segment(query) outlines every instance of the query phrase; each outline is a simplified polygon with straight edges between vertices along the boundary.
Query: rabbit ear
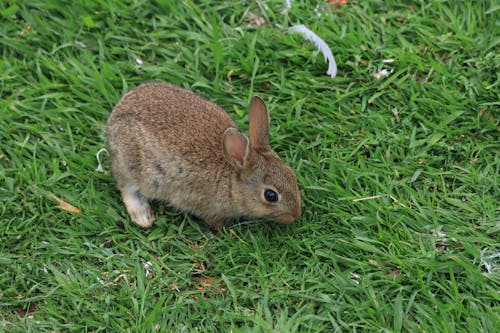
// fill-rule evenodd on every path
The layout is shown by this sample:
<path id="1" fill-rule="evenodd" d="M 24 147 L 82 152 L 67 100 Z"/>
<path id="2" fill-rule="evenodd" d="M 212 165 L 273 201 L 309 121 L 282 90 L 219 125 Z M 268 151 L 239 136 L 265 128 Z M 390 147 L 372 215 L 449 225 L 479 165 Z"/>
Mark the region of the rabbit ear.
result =
<path id="1" fill-rule="evenodd" d="M 265 151 L 270 150 L 269 141 L 269 126 L 270 120 L 268 112 L 266 106 L 264 102 L 261 98 L 257 96 L 253 96 L 249 108 L 249 126 L 250 140 L 253 148 L 257 151 Z"/>
<path id="2" fill-rule="evenodd" d="M 236 128 L 229 128 L 224 132 L 222 141 L 223 145 L 223 152 L 225 157 L 232 165 L 238 169 L 241 169 L 245 166 L 249 156 L 249 141 L 247 137 Z"/>

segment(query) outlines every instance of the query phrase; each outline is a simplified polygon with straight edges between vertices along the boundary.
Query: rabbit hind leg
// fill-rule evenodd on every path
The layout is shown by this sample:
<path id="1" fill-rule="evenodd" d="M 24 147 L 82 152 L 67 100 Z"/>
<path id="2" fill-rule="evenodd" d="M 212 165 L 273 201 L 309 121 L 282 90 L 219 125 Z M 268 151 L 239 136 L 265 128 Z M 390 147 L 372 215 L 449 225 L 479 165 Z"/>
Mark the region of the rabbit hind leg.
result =
<path id="1" fill-rule="evenodd" d="M 122 197 L 130 217 L 132 221 L 133 221 L 142 227 L 147 228 L 151 227 L 155 219 L 154 214 L 146 198 L 140 195 L 136 186 L 125 186 L 121 191 Z"/>

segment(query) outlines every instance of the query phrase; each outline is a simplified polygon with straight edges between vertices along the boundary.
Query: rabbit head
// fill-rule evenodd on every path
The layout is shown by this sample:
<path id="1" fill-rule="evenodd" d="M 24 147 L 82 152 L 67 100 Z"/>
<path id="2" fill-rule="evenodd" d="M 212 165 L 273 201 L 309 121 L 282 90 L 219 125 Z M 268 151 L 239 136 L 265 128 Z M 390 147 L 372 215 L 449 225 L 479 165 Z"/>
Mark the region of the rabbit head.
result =
<path id="1" fill-rule="evenodd" d="M 232 192 L 234 203 L 244 215 L 271 220 L 281 223 L 291 223 L 301 216 L 301 200 L 296 178 L 292 169 L 282 161 L 269 145 L 269 115 L 265 104 L 260 97 L 254 96 L 251 101 L 249 109 L 249 137 L 242 133 L 236 128 L 228 128 L 223 135 L 222 142 L 224 156 L 235 170 L 234 182 Z"/>

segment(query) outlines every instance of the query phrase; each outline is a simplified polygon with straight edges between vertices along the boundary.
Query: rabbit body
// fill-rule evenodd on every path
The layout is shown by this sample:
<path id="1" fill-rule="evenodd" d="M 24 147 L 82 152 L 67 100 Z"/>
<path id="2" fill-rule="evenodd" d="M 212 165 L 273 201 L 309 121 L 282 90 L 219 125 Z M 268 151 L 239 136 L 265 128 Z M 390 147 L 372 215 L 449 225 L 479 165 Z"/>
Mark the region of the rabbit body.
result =
<path id="1" fill-rule="evenodd" d="M 155 219 L 147 200 L 156 199 L 167 201 L 173 207 L 200 217 L 213 227 L 220 227 L 227 219 L 243 216 L 271 219 L 283 223 L 290 223 L 300 216 L 300 196 L 294 173 L 268 146 L 268 136 L 269 120 L 264 103 L 255 96 L 251 103 L 257 111 L 250 118 L 250 139 L 239 131 L 230 116 L 217 105 L 198 96 L 192 92 L 168 83 L 152 82 L 143 84 L 124 95 L 112 112 L 107 123 L 107 135 L 112 158 L 112 171 L 131 219 L 143 227 L 150 227 Z M 252 130 L 260 138 L 252 140 Z M 278 200 L 270 194 L 269 190 L 278 194 Z"/>

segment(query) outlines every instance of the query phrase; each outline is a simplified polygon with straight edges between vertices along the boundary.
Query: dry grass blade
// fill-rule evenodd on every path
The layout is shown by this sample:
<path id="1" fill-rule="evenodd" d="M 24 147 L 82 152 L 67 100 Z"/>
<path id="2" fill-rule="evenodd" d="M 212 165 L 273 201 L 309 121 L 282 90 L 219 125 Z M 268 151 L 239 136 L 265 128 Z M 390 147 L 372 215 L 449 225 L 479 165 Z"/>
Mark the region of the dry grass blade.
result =
<path id="1" fill-rule="evenodd" d="M 80 209 L 68 203 L 67 202 L 51 193 L 50 192 L 51 197 L 58 202 L 58 204 L 60 205 L 56 206 L 62 210 L 77 214 L 81 214 L 82 212 Z"/>

